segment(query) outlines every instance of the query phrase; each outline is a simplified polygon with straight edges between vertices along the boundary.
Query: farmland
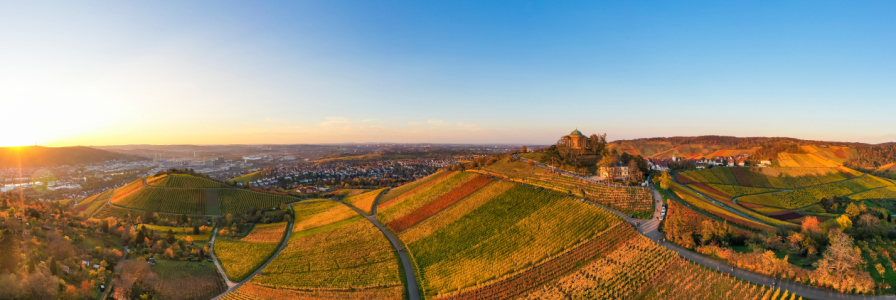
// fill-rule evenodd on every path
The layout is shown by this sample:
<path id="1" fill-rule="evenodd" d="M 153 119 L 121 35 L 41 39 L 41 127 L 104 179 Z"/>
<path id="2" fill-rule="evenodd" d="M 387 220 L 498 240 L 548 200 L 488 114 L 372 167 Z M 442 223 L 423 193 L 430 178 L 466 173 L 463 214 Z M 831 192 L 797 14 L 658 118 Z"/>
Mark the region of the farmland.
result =
<path id="1" fill-rule="evenodd" d="M 86 198 L 82 200 L 75 206 L 74 211 L 82 213 L 89 216 L 94 215 L 107 201 L 112 194 L 112 190 Z"/>
<path id="2" fill-rule="evenodd" d="M 674 182 L 671 187 L 671 191 L 682 201 L 686 204 L 690 205 L 695 208 L 726 221 L 742 226 L 754 229 L 765 230 L 770 229 L 770 226 L 750 220 L 727 209 L 711 202 L 690 190 Z M 764 219 L 759 218 L 764 222 L 774 225 L 794 225 L 775 220 L 771 218 Z M 750 216 L 756 218 L 756 214 Z M 733 203 L 731 206 L 734 207 Z"/>
<path id="3" fill-rule="evenodd" d="M 159 280 L 153 283 L 160 299 L 193 299 L 197 300 L 206 299 L 210 299 L 226 290 L 226 286 L 221 278 L 218 274 L 216 267 L 211 263 L 200 263 L 160 260 L 150 269 L 158 275 Z"/>
<path id="4" fill-rule="evenodd" d="M 293 206 L 296 218 L 293 228 L 293 232 L 299 232 L 328 225 L 349 219 L 355 217 L 361 217 L 353 210 L 346 206 L 333 201 L 322 199 L 318 199 L 299 202 Z"/>
<path id="5" fill-rule="evenodd" d="M 282 240 L 288 236 L 286 232 L 287 226 L 286 222 L 279 223 L 256 225 L 248 235 L 239 239 L 231 239 L 224 237 L 220 237 L 216 240 L 214 249 L 216 257 L 220 262 L 227 276 L 231 281 L 238 282 L 244 279 L 272 256 L 279 246 Z"/>
<path id="6" fill-rule="evenodd" d="M 717 185 L 728 185 L 769 189 L 793 189 L 846 180 L 851 178 L 836 168 L 777 168 L 769 167 L 763 168 L 723 167 L 680 173 L 679 175 L 696 182 Z M 686 183 L 681 177 L 679 177 L 679 181 Z M 728 196 L 737 197 L 732 195 Z"/>
<path id="7" fill-rule="evenodd" d="M 352 196 L 348 198 L 344 199 L 344 202 L 357 208 L 369 215 L 372 214 L 372 210 L 374 203 L 375 199 L 386 189 L 380 189 L 371 191 L 358 195 Z"/>
<path id="8" fill-rule="evenodd" d="M 514 186 L 497 193 L 504 188 L 496 184 L 473 194 L 452 206 L 452 210 L 470 211 L 457 219 L 458 214 L 447 211 L 437 214 L 418 225 L 442 223 L 444 227 L 414 233 L 416 240 L 408 245 L 419 269 L 424 292 L 429 297 L 437 297 L 466 292 L 479 283 L 502 286 L 500 278 L 517 274 L 591 240 L 599 233 L 621 222 L 619 218 L 604 210 L 553 191 L 537 190 L 528 186 Z M 467 202 L 477 202 L 474 209 L 465 209 Z M 455 219 L 453 222 L 437 221 L 441 218 Z M 492 199 L 482 199 L 482 195 L 495 195 Z"/>
<path id="9" fill-rule="evenodd" d="M 239 183 L 247 183 L 245 182 L 255 181 L 264 178 L 265 174 L 264 176 L 265 171 L 258 171 L 256 172 L 255 172 L 244 175 L 228 180 L 228 182 Z"/>
<path id="10" fill-rule="evenodd" d="M 225 189 L 217 189 L 218 200 L 220 204 L 220 210 L 222 214 L 244 212 L 254 208 L 259 209 L 276 207 L 284 203 L 290 203 L 300 200 L 290 196 L 264 193 L 240 189 L 227 188 Z"/>
<path id="11" fill-rule="evenodd" d="M 378 205 L 377 212 L 377 219 L 384 223 L 389 223 L 410 213 L 435 200 L 480 175 L 467 172 L 450 172 L 443 177 L 434 181 L 429 185 L 422 189 L 416 189 L 392 199 L 387 202 L 382 202 Z"/>
<path id="12" fill-rule="evenodd" d="M 572 194 L 626 213 L 642 213 L 649 214 L 652 210 L 652 196 L 647 188 L 637 187 L 612 187 L 591 183 L 580 179 L 553 173 L 549 170 L 527 164 L 520 161 L 512 161 L 506 158 L 489 166 L 480 168 L 479 172 L 535 186 Z"/>
<path id="13" fill-rule="evenodd" d="M 760 194 L 742 197 L 739 201 L 767 206 L 792 209 L 807 206 L 818 202 L 825 198 L 836 196 L 845 196 L 859 193 L 874 189 L 890 186 L 893 184 L 889 182 L 869 175 L 844 181 L 810 187 L 806 188 L 775 193 Z"/>
<path id="14" fill-rule="evenodd" d="M 205 244 L 210 240 L 212 228 L 209 227 L 203 228 L 199 234 L 194 234 L 192 227 L 180 227 L 166 226 L 147 224 L 140 224 L 137 228 L 138 230 L 144 227 L 158 233 L 162 236 L 165 236 L 169 230 L 175 234 L 175 238 L 179 240 L 188 240 L 187 237 L 199 245 Z"/>
<path id="15" fill-rule="evenodd" d="M 333 290 L 352 291 L 342 295 L 348 298 L 354 298 L 374 292 L 381 295 L 386 299 L 398 299 L 402 297 L 403 289 L 399 276 L 399 263 L 391 245 L 382 233 L 367 220 L 360 218 L 351 218 L 349 222 L 337 222 L 314 229 L 300 231 L 292 235 L 285 249 L 263 270 L 263 274 L 253 278 L 252 282 L 263 286 L 325 293 Z"/>
<path id="16" fill-rule="evenodd" d="M 224 187 L 224 185 L 216 181 L 209 179 L 201 177 L 193 176 L 182 174 L 169 174 L 169 179 L 165 187 L 174 188 L 217 188 Z"/>
<path id="17" fill-rule="evenodd" d="M 683 261 L 673 252 L 659 246 L 642 235 L 626 242 L 615 250 L 595 260 L 584 267 L 549 284 L 528 293 L 521 299 L 703 299 L 759 299 L 769 291 L 761 287 L 723 276 L 690 262 Z"/>

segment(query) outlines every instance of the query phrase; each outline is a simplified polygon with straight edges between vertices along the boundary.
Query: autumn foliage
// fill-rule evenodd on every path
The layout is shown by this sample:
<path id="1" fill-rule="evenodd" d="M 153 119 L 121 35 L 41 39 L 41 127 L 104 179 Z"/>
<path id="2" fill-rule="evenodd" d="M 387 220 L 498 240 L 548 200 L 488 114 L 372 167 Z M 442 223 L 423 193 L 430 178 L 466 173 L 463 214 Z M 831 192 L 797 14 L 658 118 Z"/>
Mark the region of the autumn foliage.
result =
<path id="1" fill-rule="evenodd" d="M 493 179 L 485 176 L 475 176 L 477 177 L 452 190 L 448 193 L 409 214 L 401 217 L 386 225 L 395 232 L 400 232 L 415 225 L 419 222 L 439 212 L 445 208 L 468 196 L 493 181 Z"/>

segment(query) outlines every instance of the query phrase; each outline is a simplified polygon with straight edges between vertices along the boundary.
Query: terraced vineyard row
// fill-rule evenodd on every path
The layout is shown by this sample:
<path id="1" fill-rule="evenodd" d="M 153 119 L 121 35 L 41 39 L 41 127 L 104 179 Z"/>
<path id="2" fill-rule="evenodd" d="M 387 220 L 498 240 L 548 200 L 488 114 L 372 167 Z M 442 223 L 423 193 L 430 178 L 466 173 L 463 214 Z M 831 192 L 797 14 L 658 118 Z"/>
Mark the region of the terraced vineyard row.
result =
<path id="1" fill-rule="evenodd" d="M 322 227 L 330 224 L 334 224 L 348 219 L 360 217 L 355 211 L 348 207 L 340 204 L 336 202 L 324 199 L 317 199 L 299 202 L 293 206 L 295 211 L 296 219 L 293 228 L 293 232 L 298 232 Z"/>
<path id="2" fill-rule="evenodd" d="M 890 187 L 880 188 L 864 192 L 850 196 L 850 198 L 855 200 L 876 199 L 896 199 L 896 186 L 892 186 Z"/>
<path id="3" fill-rule="evenodd" d="M 297 198 L 288 196 L 256 192 L 241 189 L 225 188 L 217 191 L 222 214 L 233 213 L 239 213 L 248 211 L 254 208 L 258 209 L 278 207 L 282 203 L 290 203 L 300 200 Z"/>
<path id="4" fill-rule="evenodd" d="M 782 189 L 792 189 L 840 181 L 846 180 L 852 177 L 835 168 L 795 168 L 755 167 L 751 168 L 737 167 L 719 167 L 710 169 L 680 173 L 678 179 L 682 183 L 689 183 L 687 179 L 700 183 L 748 187 Z M 682 176 L 688 178 L 683 180 Z"/>
<path id="5" fill-rule="evenodd" d="M 387 224 L 412 212 L 435 200 L 480 175 L 467 172 L 449 172 L 443 176 L 434 180 L 429 184 L 408 192 L 392 199 L 385 203 L 380 203 L 377 209 L 377 218 L 381 223 Z"/>
<path id="6" fill-rule="evenodd" d="M 372 212 L 373 205 L 376 198 L 386 189 L 377 189 L 379 190 L 370 191 L 359 195 L 353 196 L 347 198 L 342 201 L 359 209 L 369 216 Z"/>
<path id="7" fill-rule="evenodd" d="M 492 182 L 493 179 L 485 176 L 474 175 L 471 180 L 467 181 L 460 186 L 451 190 L 433 201 L 426 204 L 410 213 L 400 217 L 387 225 L 393 232 L 400 232 L 415 225 L 420 222 L 432 216 L 462 199 L 477 191 L 481 188 Z"/>
<path id="8" fill-rule="evenodd" d="M 537 190 L 528 186 L 513 186 L 487 200 L 482 195 L 491 196 L 496 189 L 501 190 L 500 186 L 491 186 L 475 193 L 419 224 L 431 229 L 433 224 L 444 224 L 444 227 L 433 230 L 415 231 L 415 226 L 407 230 L 417 236 L 413 242 L 405 241 L 417 264 L 424 292 L 429 298 L 469 289 L 479 284 L 495 282 L 500 278 L 529 269 L 592 238 L 598 233 L 622 221 L 612 213 L 553 191 Z M 469 211 L 458 218 L 458 211 Z M 467 209 L 469 202 L 476 209 Z"/>
<path id="9" fill-rule="evenodd" d="M 75 212 L 80 212 L 88 216 L 94 215 L 107 201 L 113 192 L 113 189 L 99 194 L 83 199 L 74 208 Z"/>
<path id="10" fill-rule="evenodd" d="M 177 174 L 171 174 L 167 176 L 170 178 L 165 186 L 171 188 L 218 188 L 225 187 L 225 185 L 213 180 L 201 177 L 187 175 Z"/>
<path id="11" fill-rule="evenodd" d="M 395 287 L 377 288 L 358 290 L 300 290 L 271 287 L 258 284 L 252 282 L 248 282 L 236 290 L 226 295 L 222 300 L 259 300 L 282 299 L 324 300 L 341 299 L 379 299 L 388 300 L 392 299 L 397 300 L 402 299 L 400 292 L 397 295 Z"/>
<path id="12" fill-rule="evenodd" d="M 346 298 L 355 298 L 372 290 L 376 291 L 389 290 L 383 295 L 390 299 L 398 299 L 402 297 L 403 288 L 399 278 L 398 259 L 388 241 L 378 229 L 366 219 L 354 218 L 354 221 L 334 226 L 324 226 L 322 230 L 301 231 L 292 235 L 286 248 L 263 270 L 263 274 L 252 278 L 253 283 L 270 287 L 328 292 L 333 290 L 352 291 Z"/>
<path id="13" fill-rule="evenodd" d="M 520 161 L 511 162 L 506 158 L 490 166 L 482 167 L 481 172 L 488 174 L 496 174 L 501 177 L 527 184 L 572 194 L 626 213 L 649 212 L 653 210 L 653 196 L 647 188 L 639 187 L 613 187 L 591 183 L 581 179 L 561 175 L 536 166 L 531 166 Z"/>
<path id="14" fill-rule="evenodd" d="M 862 177 L 840 182 L 783 192 L 745 196 L 739 199 L 739 201 L 767 206 L 792 209 L 806 206 L 817 203 L 824 198 L 829 198 L 835 196 L 844 196 L 864 192 L 869 190 L 893 185 L 888 182 L 869 175 Z"/>
<path id="15" fill-rule="evenodd" d="M 215 254 L 226 274 L 228 278 L 235 282 L 242 281 L 273 255 L 279 247 L 282 240 L 288 236 L 286 232 L 288 223 L 285 222 L 271 224 L 257 225 L 248 235 L 240 239 L 230 239 L 226 237 L 217 237 L 214 248 Z"/>
<path id="16" fill-rule="evenodd" d="M 199 214 L 204 215 L 206 209 L 205 202 L 204 189 L 175 189 L 144 187 L 133 190 L 125 191 L 120 197 L 117 190 L 111 203 L 129 208 L 179 214 Z"/>
<path id="17" fill-rule="evenodd" d="M 671 190 L 682 200 L 688 204 L 705 212 L 737 225 L 760 230 L 769 230 L 774 228 L 770 226 L 753 221 L 708 201 L 699 195 L 688 189 L 673 182 Z M 788 223 L 769 218 L 762 219 L 761 216 L 759 219 L 767 223 L 775 225 L 794 225 Z M 758 216 L 752 215 L 750 216 L 755 218 Z"/>
<path id="18" fill-rule="evenodd" d="M 506 299 L 540 286 L 574 269 L 581 263 L 592 259 L 598 256 L 612 251 L 630 239 L 635 238 L 639 235 L 626 224 L 621 222 L 615 224 L 607 230 L 601 233 L 596 237 L 568 251 L 563 252 L 525 271 L 503 275 L 495 282 L 483 285 L 477 284 L 468 286 L 474 288 L 445 295 L 441 295 L 436 299 Z"/>

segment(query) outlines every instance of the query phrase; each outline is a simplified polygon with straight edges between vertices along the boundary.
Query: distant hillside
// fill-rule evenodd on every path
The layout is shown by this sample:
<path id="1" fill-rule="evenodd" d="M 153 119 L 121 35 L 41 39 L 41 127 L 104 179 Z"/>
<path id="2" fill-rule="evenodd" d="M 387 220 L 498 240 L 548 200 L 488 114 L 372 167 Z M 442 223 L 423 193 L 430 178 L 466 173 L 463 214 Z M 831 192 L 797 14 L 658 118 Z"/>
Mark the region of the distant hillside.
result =
<path id="1" fill-rule="evenodd" d="M 63 165 L 69 165 L 104 162 L 104 161 L 120 159 L 129 160 L 141 160 L 142 158 L 130 155 L 126 155 L 87 147 L 55 147 L 27 146 L 25 147 L 0 147 L 0 167 L 19 167 L 21 161 L 21 167 L 47 167 Z"/>

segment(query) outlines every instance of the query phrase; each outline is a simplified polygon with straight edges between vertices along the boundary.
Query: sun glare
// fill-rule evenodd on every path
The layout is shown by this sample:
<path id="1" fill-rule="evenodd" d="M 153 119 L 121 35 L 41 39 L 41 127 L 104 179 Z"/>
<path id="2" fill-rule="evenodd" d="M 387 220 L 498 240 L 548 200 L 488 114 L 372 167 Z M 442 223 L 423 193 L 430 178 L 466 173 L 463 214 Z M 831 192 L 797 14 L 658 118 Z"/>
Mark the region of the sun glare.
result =
<path id="1" fill-rule="evenodd" d="M 21 131 L 11 130 L 13 131 L 7 131 L 2 134 L 2 139 L 0 139 L 0 146 L 5 147 L 22 146 L 33 145 L 37 142 L 34 136 L 27 132 Z"/>

